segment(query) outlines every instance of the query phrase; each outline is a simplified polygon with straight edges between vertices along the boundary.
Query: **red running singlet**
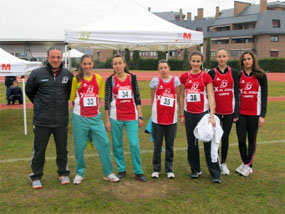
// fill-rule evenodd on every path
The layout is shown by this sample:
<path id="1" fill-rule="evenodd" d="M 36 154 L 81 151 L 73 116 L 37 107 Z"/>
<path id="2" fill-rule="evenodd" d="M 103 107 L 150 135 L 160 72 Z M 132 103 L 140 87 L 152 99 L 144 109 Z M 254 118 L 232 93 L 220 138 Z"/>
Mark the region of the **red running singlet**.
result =
<path id="1" fill-rule="evenodd" d="M 110 118 L 117 120 L 136 120 L 138 116 L 136 107 L 134 99 L 134 94 L 131 83 L 131 76 L 129 73 L 127 77 L 123 82 L 119 80 L 116 75 L 113 76 L 113 80 L 114 82 L 112 91 L 113 97 L 111 104 L 110 113 Z"/>
<path id="2" fill-rule="evenodd" d="M 251 76 L 246 76 L 246 75 L 243 70 L 242 73 L 239 83 L 240 97 L 240 114 L 249 115 L 255 116 L 260 115 L 261 109 L 261 88 L 258 81 L 255 77 Z"/>
<path id="3" fill-rule="evenodd" d="M 172 76 L 170 82 L 166 83 L 160 78 L 158 78 L 159 81 L 157 87 L 154 97 L 154 99 L 152 107 L 152 121 L 155 123 L 164 125 L 168 125 L 177 123 L 177 98 L 175 88 L 175 77 Z"/>
<path id="4" fill-rule="evenodd" d="M 96 78 L 95 74 L 93 74 L 92 79 L 89 81 L 88 81 L 84 79 L 81 82 L 81 84 L 78 90 L 79 101 L 80 107 L 80 115 L 84 117 L 93 117 L 98 115 L 99 98 L 98 97 L 99 87 Z"/>
<path id="5" fill-rule="evenodd" d="M 228 66 L 228 72 L 224 74 L 221 74 L 216 68 L 212 69 L 215 71 L 215 77 L 213 83 L 214 91 L 216 106 L 215 111 L 217 114 L 228 115 L 233 113 L 234 111 L 235 102 L 234 93 L 234 81 L 232 76 L 232 72 L 230 66 Z"/>

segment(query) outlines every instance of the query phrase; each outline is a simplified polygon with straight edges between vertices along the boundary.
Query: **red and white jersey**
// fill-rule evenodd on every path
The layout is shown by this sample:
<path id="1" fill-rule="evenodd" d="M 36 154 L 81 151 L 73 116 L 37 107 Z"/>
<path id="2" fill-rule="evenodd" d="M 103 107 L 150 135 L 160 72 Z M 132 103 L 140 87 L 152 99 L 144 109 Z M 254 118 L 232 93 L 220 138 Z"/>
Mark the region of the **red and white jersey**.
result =
<path id="1" fill-rule="evenodd" d="M 185 89 L 184 93 L 185 97 L 184 102 L 184 110 L 191 113 L 201 113 L 206 111 L 209 110 L 209 105 L 207 96 L 206 87 L 207 83 L 211 83 L 212 81 L 211 77 L 208 74 L 203 71 L 202 71 L 198 74 L 192 74 L 188 71 L 188 78 L 186 82 L 184 83 Z"/>
<path id="2" fill-rule="evenodd" d="M 260 115 L 261 109 L 261 88 L 259 83 L 257 79 L 253 76 L 246 76 L 246 75 L 243 70 L 242 73 L 239 83 L 240 97 L 240 114 L 258 116 L 256 115 Z"/>
<path id="3" fill-rule="evenodd" d="M 218 114 L 226 115 L 231 114 L 234 112 L 235 101 L 234 92 L 234 80 L 233 80 L 231 68 L 228 65 L 228 72 L 224 74 L 221 74 L 216 68 L 212 69 L 215 71 L 215 77 L 213 81 L 214 92 L 216 105 L 215 112 Z"/>
<path id="4" fill-rule="evenodd" d="M 81 82 L 81 84 L 76 93 L 76 97 L 74 101 L 74 108 L 73 113 L 85 117 L 94 117 L 98 115 L 99 111 L 99 100 L 98 96 L 99 92 L 99 87 L 95 75 L 93 75 L 91 80 L 90 81 L 83 79 Z"/>
<path id="5" fill-rule="evenodd" d="M 131 76 L 129 73 L 124 81 L 120 81 L 115 74 L 113 77 L 112 102 L 111 101 L 110 110 L 110 118 L 117 120 L 122 120 L 126 121 L 133 120 L 137 120 L 138 116 L 138 114 L 134 99 L 134 94 L 131 83 Z"/>
<path id="6" fill-rule="evenodd" d="M 177 123 L 177 108 L 178 110 L 177 101 L 177 97 L 175 89 L 175 77 L 172 76 L 170 81 L 166 83 L 160 78 L 158 78 L 159 81 L 156 90 L 152 106 L 152 121 L 155 123 L 164 125 L 168 125 Z"/>

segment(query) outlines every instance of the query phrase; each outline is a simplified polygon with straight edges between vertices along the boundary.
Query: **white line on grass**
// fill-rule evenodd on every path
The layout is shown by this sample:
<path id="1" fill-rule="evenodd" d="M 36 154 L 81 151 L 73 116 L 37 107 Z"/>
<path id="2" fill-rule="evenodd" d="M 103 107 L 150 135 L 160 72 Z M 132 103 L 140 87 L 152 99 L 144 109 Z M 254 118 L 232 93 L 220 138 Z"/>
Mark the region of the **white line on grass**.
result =
<path id="1" fill-rule="evenodd" d="M 0 160 L 0 163 L 9 163 L 21 161 L 29 161 L 32 159 L 30 158 L 18 158 L 16 159 L 12 159 Z M 285 140 L 274 140 L 272 141 L 265 141 L 256 143 L 259 145 L 262 144 L 284 143 L 285 143 Z M 174 151 L 183 151 L 187 150 L 187 147 L 183 147 L 179 148 L 174 148 Z M 87 154 L 86 153 L 85 158 L 94 157 L 98 156 L 98 154 Z M 152 150 L 142 150 L 141 153 L 151 153 L 154 151 Z M 46 160 L 54 160 L 57 158 L 55 157 L 46 157 Z M 229 145 L 230 147 L 239 145 L 236 143 L 234 143 Z M 68 156 L 68 159 L 75 159 L 75 157 L 73 156 Z M 124 154 L 130 154 L 130 152 L 124 152 Z M 198 147 L 201 148 L 203 148 L 203 146 Z"/>

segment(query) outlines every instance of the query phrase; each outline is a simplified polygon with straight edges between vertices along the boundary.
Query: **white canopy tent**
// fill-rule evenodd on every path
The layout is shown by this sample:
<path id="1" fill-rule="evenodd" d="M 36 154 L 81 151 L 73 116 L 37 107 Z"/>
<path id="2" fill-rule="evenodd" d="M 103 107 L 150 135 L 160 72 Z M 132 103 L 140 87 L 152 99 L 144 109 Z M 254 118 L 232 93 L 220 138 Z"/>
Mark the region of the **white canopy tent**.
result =
<path id="1" fill-rule="evenodd" d="M 188 48 L 194 45 L 203 43 L 203 33 L 183 28 L 158 17 L 139 5 L 135 0 L 121 0 L 110 12 L 94 23 L 75 29 L 67 29 L 65 32 L 65 42 L 69 43 L 67 47 L 74 48 L 79 47 L 91 49 L 112 49 L 123 50 L 127 48 L 130 50 L 155 51 L 169 51 L 171 50 Z"/>
<path id="2" fill-rule="evenodd" d="M 63 53 L 63 58 L 68 58 L 66 57 L 75 58 L 80 58 L 85 54 L 75 49 L 72 49 L 68 51 Z"/>
<path id="3" fill-rule="evenodd" d="M 14 56 L 0 48 L 0 76 L 20 76 L 25 75 L 34 69 L 41 66 L 43 64 L 40 62 L 31 62 L 20 59 Z M 25 85 L 24 78 L 22 79 L 23 87 L 23 103 L 24 123 L 24 134 L 27 135 L 27 131 L 26 112 L 25 89 L 24 91 Z"/>

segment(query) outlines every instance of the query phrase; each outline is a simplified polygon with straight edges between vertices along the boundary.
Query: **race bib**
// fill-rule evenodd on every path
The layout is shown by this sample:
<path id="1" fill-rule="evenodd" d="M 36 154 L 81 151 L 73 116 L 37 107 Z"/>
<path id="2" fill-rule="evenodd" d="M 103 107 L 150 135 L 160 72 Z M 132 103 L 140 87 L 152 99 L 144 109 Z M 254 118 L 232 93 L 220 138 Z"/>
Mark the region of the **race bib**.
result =
<path id="1" fill-rule="evenodd" d="M 131 99 L 132 97 L 131 90 L 118 90 L 118 99 Z"/>
<path id="2" fill-rule="evenodd" d="M 160 99 L 160 105 L 164 106 L 173 107 L 174 103 L 174 99 L 172 98 L 170 98 L 162 96 Z"/>
<path id="3" fill-rule="evenodd" d="M 97 105 L 96 101 L 96 97 L 84 97 L 83 100 L 83 106 L 86 107 L 92 107 Z"/>
<path id="4" fill-rule="evenodd" d="M 187 102 L 200 102 L 201 98 L 200 99 L 200 94 L 198 93 L 188 93 L 186 99 L 187 97 Z"/>

